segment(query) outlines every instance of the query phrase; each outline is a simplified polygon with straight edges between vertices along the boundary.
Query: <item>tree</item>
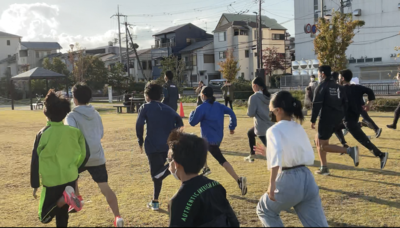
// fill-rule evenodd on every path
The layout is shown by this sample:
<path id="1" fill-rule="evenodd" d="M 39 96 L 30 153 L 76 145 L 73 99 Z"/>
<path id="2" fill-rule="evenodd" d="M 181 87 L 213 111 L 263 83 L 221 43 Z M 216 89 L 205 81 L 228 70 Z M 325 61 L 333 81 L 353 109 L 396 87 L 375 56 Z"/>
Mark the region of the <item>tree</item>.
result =
<path id="1" fill-rule="evenodd" d="M 172 55 L 172 56 L 164 58 L 160 63 L 161 63 L 161 68 L 162 70 L 161 77 L 163 77 L 167 71 L 172 71 L 174 75 L 174 77 L 173 81 L 177 84 L 180 89 L 185 82 L 185 75 L 184 75 L 186 64 L 185 66 L 185 61 L 182 59 L 180 59 L 176 56 Z"/>
<path id="2" fill-rule="evenodd" d="M 358 20 L 352 20 L 352 14 L 342 14 L 338 12 L 333 11 L 331 21 L 324 18 L 320 18 L 317 26 L 319 34 L 317 36 L 314 41 L 314 47 L 321 65 L 330 65 L 333 71 L 339 71 L 345 69 L 347 65 L 346 51 L 350 44 L 353 43 L 353 39 L 355 35 L 354 30 L 358 27 L 364 26 L 365 22 Z"/>
<path id="3" fill-rule="evenodd" d="M 67 66 L 60 58 L 56 57 L 51 61 L 47 58 L 44 59 L 42 63 L 43 67 L 44 68 L 52 71 L 58 73 L 62 74 L 68 77 L 70 77 L 71 74 L 67 67 Z M 56 91 L 65 89 L 65 83 L 66 85 L 65 79 L 51 79 L 53 80 L 49 80 L 49 88 L 55 89 Z M 33 82 L 32 87 L 34 88 L 33 91 L 42 91 L 46 89 L 45 82 L 46 81 L 41 80 L 39 80 L 43 82 Z M 40 87 L 44 85 L 44 86 L 45 87 L 41 88 Z M 67 83 L 70 84 L 70 82 Z M 47 92 L 46 90 L 45 93 Z M 42 93 L 44 92 L 39 92 Z"/>
<path id="4" fill-rule="evenodd" d="M 88 57 L 84 54 L 85 50 L 81 48 L 80 47 L 78 43 L 74 45 L 77 49 L 77 51 L 71 51 L 71 50 L 68 52 L 69 56 L 68 58 L 70 62 L 74 67 L 73 66 L 73 71 L 72 73 L 74 77 L 74 81 L 77 82 L 85 82 L 84 75 L 86 75 L 88 69 L 92 63 L 90 60 L 93 60 L 90 58 L 86 58 Z"/>
<path id="5" fill-rule="evenodd" d="M 117 63 L 114 67 L 111 68 L 110 73 L 109 79 L 108 81 L 109 85 L 113 87 L 113 90 L 116 90 L 121 95 L 125 88 L 124 86 L 124 82 L 128 79 L 123 75 L 125 75 L 124 71 L 124 67 L 121 63 Z"/>
<path id="6" fill-rule="evenodd" d="M 228 50 L 226 53 L 226 59 L 224 62 L 220 62 L 217 64 L 221 67 L 220 71 L 225 79 L 232 82 L 236 79 L 236 76 L 241 69 L 241 68 L 242 67 L 238 66 L 238 62 L 234 57 L 233 52 L 232 50 Z"/>
<path id="7" fill-rule="evenodd" d="M 83 61 L 87 63 L 90 63 L 87 68 L 83 75 L 83 79 L 82 81 L 87 83 L 88 86 L 94 90 L 101 90 L 105 87 L 103 86 L 108 83 L 108 75 L 109 73 L 107 68 L 106 68 L 104 63 L 100 58 L 92 56 L 83 56 L 84 60 Z"/>
<path id="8" fill-rule="evenodd" d="M 273 73 L 277 70 L 284 70 L 288 66 L 287 61 L 285 57 L 285 54 L 278 53 L 278 49 L 275 47 L 271 48 L 267 48 L 263 51 L 262 62 L 263 60 L 263 65 L 265 68 L 266 74 L 270 77 L 268 78 L 272 78 Z M 267 83 L 270 80 L 266 80 Z"/>

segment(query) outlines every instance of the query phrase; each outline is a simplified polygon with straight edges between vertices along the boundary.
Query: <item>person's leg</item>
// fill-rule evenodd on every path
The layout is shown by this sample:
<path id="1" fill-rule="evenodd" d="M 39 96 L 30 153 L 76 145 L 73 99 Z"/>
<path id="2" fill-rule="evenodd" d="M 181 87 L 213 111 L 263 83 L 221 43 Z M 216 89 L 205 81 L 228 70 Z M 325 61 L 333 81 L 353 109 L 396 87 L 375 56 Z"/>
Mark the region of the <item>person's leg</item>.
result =
<path id="1" fill-rule="evenodd" d="M 397 124 L 400 117 L 400 102 L 394 113 L 394 117 L 393 124 L 391 125 L 386 126 L 389 128 L 396 129 L 397 129 Z"/>
<path id="2" fill-rule="evenodd" d="M 168 153 L 158 153 L 156 154 L 151 154 L 148 156 L 150 165 L 150 169 L 152 178 L 153 179 L 154 187 L 153 201 L 158 202 L 158 199 L 161 191 L 162 185 L 162 180 L 166 178 L 170 173 L 168 169 L 169 166 L 165 164 L 167 156 Z"/>
<path id="3" fill-rule="evenodd" d="M 209 150 L 213 157 L 218 161 L 220 165 L 222 165 L 229 174 L 237 181 L 239 180 L 239 176 L 236 173 L 233 168 L 230 164 L 224 157 L 218 145 L 210 145 L 209 148 Z"/>
<path id="4" fill-rule="evenodd" d="M 254 127 L 250 129 L 247 134 L 248 135 L 250 150 L 250 155 L 255 155 L 254 147 L 256 144 L 256 138 L 255 138 L 256 136 L 254 131 Z"/>
<path id="5" fill-rule="evenodd" d="M 342 122 L 335 131 L 335 134 L 338 139 L 343 146 L 347 146 L 347 142 L 346 141 L 342 130 L 345 129 L 346 129 L 343 123 L 344 122 Z"/>
<path id="6" fill-rule="evenodd" d="M 230 107 L 233 111 L 233 102 L 230 98 L 229 101 Z"/>
<path id="7" fill-rule="evenodd" d="M 356 140 L 361 144 L 372 152 L 377 157 L 381 157 L 385 155 L 370 141 L 368 137 L 362 130 L 359 124 L 355 121 L 348 121 L 347 123 L 346 121 L 346 126 L 349 130 L 349 131 Z"/>
<path id="8" fill-rule="evenodd" d="M 68 227 L 69 214 L 68 213 L 68 205 L 64 205 L 63 207 L 59 209 L 57 214 L 56 215 L 56 226 L 59 227 Z"/>
<path id="9" fill-rule="evenodd" d="M 228 106 L 228 98 L 225 98 L 225 106 L 229 107 Z"/>
<path id="10" fill-rule="evenodd" d="M 266 145 L 267 147 L 267 143 L 266 136 L 258 136 L 260 140 L 261 140 L 265 147 Z"/>
<path id="11" fill-rule="evenodd" d="M 368 127 L 376 132 L 380 129 L 379 128 L 369 115 L 365 110 L 362 110 L 361 115 L 363 117 L 363 121 L 361 121 L 367 125 L 367 127 Z"/>

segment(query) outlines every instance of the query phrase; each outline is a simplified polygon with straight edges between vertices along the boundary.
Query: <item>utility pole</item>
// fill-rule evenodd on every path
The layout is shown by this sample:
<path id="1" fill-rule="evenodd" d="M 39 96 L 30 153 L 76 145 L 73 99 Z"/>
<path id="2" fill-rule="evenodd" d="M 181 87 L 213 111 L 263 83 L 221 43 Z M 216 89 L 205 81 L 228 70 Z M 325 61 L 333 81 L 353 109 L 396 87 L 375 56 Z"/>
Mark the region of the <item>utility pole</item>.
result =
<path id="1" fill-rule="evenodd" d="M 139 57 L 137 53 L 137 49 L 139 46 L 137 44 L 133 43 L 132 35 L 131 35 L 129 30 L 127 30 L 127 34 L 129 35 L 130 40 L 132 44 L 132 47 L 134 51 L 136 58 L 138 62 L 138 64 L 140 68 L 144 78 L 145 78 L 146 82 L 147 81 L 151 80 L 147 78 L 144 71 Z"/>
<path id="2" fill-rule="evenodd" d="M 121 39 L 120 24 L 120 17 L 126 17 L 126 15 L 121 15 L 119 12 L 119 4 L 118 7 L 118 14 L 111 16 L 111 18 L 115 17 L 115 15 L 118 19 L 118 27 L 119 43 L 119 48 L 120 62 L 122 65 L 122 43 Z"/>
<path id="3" fill-rule="evenodd" d="M 344 9 L 345 5 L 344 4 L 344 0 L 341 0 L 340 3 L 340 8 L 341 14 L 344 14 Z"/>
<path id="4" fill-rule="evenodd" d="M 261 69 L 262 67 L 262 14 L 261 16 L 262 10 L 262 1 L 264 0 L 259 0 L 259 8 L 258 31 L 258 46 L 257 44 L 258 50 L 257 52 L 258 56 L 257 55 L 258 62 L 258 69 Z"/>
<path id="5" fill-rule="evenodd" d="M 126 37 L 126 49 L 127 65 L 127 69 L 129 79 L 131 77 L 130 73 L 130 69 L 129 54 L 129 45 L 128 32 L 128 28 L 127 17 L 125 17 L 125 23 L 126 35 L 125 33 Z"/>
<path id="6" fill-rule="evenodd" d="M 321 12 L 321 18 L 324 18 L 324 11 L 325 9 L 324 4 L 324 0 L 321 0 L 320 10 Z"/>

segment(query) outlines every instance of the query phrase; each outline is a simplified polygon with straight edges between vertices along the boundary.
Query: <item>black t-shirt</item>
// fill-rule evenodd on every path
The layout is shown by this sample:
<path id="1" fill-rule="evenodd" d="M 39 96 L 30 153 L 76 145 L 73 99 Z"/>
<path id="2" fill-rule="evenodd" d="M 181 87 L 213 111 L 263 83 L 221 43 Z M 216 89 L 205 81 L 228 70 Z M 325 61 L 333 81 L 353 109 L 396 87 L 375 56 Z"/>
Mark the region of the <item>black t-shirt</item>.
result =
<path id="1" fill-rule="evenodd" d="M 366 93 L 368 96 L 368 100 L 371 101 L 375 100 L 375 95 L 372 89 L 359 85 L 345 85 L 344 87 L 344 91 L 346 94 L 348 101 L 348 108 L 345 114 L 345 118 L 347 121 L 352 120 L 357 122 L 362 111 L 362 106 L 366 105 L 365 104 L 363 97 Z"/>
<path id="2" fill-rule="evenodd" d="M 198 176 L 188 181 L 183 183 L 179 191 L 172 199 L 170 205 L 170 227 L 198 227 L 202 226 L 213 227 L 239 227 L 239 223 L 236 216 L 231 207 L 229 202 L 226 197 L 226 191 L 223 186 L 217 182 L 202 176 Z"/>

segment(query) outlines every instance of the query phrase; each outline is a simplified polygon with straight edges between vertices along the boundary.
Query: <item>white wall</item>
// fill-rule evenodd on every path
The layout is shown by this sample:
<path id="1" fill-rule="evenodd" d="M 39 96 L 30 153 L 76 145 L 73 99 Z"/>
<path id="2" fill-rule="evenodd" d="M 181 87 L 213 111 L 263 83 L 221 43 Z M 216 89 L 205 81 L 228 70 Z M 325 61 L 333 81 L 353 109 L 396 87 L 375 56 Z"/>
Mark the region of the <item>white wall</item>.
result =
<path id="1" fill-rule="evenodd" d="M 12 56 L 12 55 L 16 54 L 19 46 L 20 38 L 4 37 L 0 37 L 0 60 L 2 60 L 6 58 L 10 55 Z M 10 40 L 10 46 L 7 45 L 7 40 Z"/>

